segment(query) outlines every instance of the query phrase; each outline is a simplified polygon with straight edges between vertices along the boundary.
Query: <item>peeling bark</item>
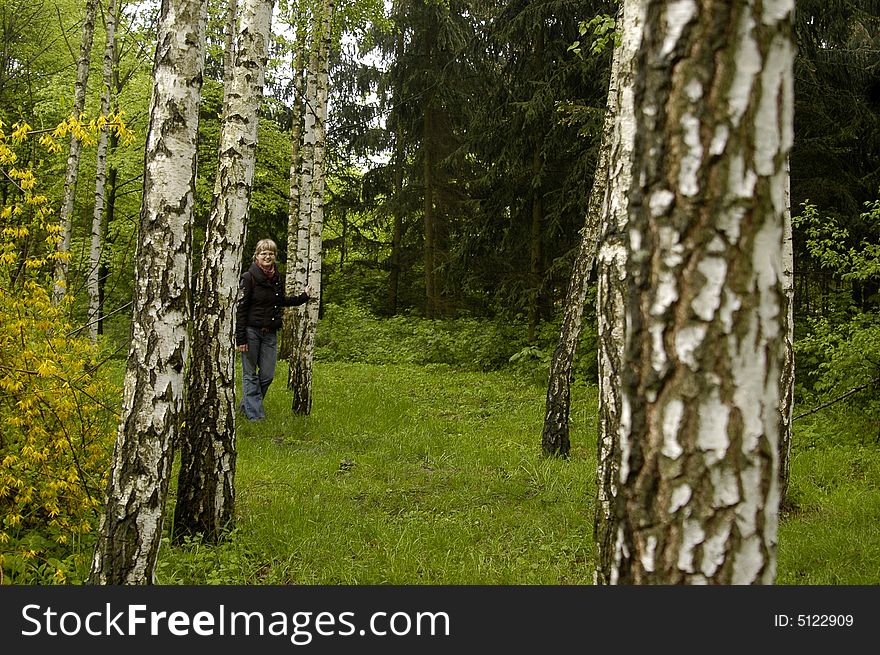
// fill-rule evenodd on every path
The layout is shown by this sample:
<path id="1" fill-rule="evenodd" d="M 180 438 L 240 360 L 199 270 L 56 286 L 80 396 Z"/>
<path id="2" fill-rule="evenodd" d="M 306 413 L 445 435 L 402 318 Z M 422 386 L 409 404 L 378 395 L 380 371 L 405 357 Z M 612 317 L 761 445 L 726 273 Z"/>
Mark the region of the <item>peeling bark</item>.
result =
<path id="1" fill-rule="evenodd" d="M 324 163 L 326 147 L 326 128 L 329 88 L 329 58 L 332 34 L 332 18 L 335 4 L 330 0 L 324 0 L 318 40 L 319 44 L 315 53 L 314 63 L 310 63 L 309 88 L 314 78 L 314 104 L 306 116 L 306 142 L 311 148 L 311 159 L 307 221 L 302 220 L 304 213 L 301 209 L 298 242 L 297 274 L 300 274 L 300 254 L 306 253 L 306 282 L 311 291 L 310 298 L 297 315 L 296 329 L 298 338 L 292 357 L 290 374 L 293 378 L 293 395 L 292 408 L 295 413 L 309 415 L 312 404 L 312 368 L 321 294 L 323 216 L 325 185 Z M 302 193 L 306 192 L 304 183 Z"/>
<path id="2" fill-rule="evenodd" d="M 153 78 L 154 85 L 146 147 L 143 195 L 136 258 L 131 341 L 124 384 L 123 407 L 89 582 L 93 584 L 152 584 L 154 579 L 175 444 L 182 419 L 184 369 L 188 354 L 187 324 L 189 319 L 191 228 L 194 198 L 198 112 L 203 73 L 206 8 L 204 0 L 168 0 L 161 6 Z"/>
<path id="3" fill-rule="evenodd" d="M 197 302 L 194 307 L 191 359 L 186 378 L 186 416 L 172 537 L 177 542 L 190 535 L 201 534 L 208 541 L 217 542 L 234 519 L 236 455 L 235 428 L 235 309 L 244 243 L 246 220 L 254 175 L 260 106 L 268 51 L 273 0 L 242 0 L 237 23 L 234 62 L 226 91 L 213 204 L 207 227 L 197 285 Z"/>
<path id="4" fill-rule="evenodd" d="M 320 35 L 319 31 L 312 33 L 308 63 L 305 73 L 305 85 L 302 154 L 298 191 L 299 211 L 296 232 L 296 254 L 293 274 L 295 282 L 305 287 L 308 283 L 309 267 L 309 245 L 312 193 L 317 119 L 316 112 L 317 101 Z M 307 303 L 288 310 L 291 320 L 293 337 L 289 359 L 288 388 L 293 391 L 292 412 L 304 415 L 310 412 L 310 368 L 304 357 L 307 320 Z"/>
<path id="5" fill-rule="evenodd" d="M 617 532 L 605 579 L 618 584 L 769 584 L 775 580 L 779 490 L 778 480 L 780 377 L 784 354 L 784 315 L 786 308 L 783 268 L 786 162 L 792 141 L 793 0 L 648 1 L 635 90 L 636 124 L 627 241 L 626 323 L 626 366 L 622 372 L 618 465 Z"/>
<path id="6" fill-rule="evenodd" d="M 300 42 L 297 46 L 293 67 L 294 81 L 294 97 L 291 113 L 291 161 L 290 170 L 287 259 L 288 271 L 285 277 L 285 290 L 287 295 L 295 295 L 306 285 L 305 275 L 299 275 L 298 256 L 300 241 L 299 229 L 300 211 L 300 180 L 302 160 L 304 72 L 304 45 Z M 285 311 L 279 357 L 290 360 L 294 352 L 297 316 L 300 311 L 295 307 L 288 307 Z M 288 373 L 288 388 L 292 388 L 293 382 L 289 366 Z"/>
<path id="7" fill-rule="evenodd" d="M 613 146 L 614 126 L 617 119 L 620 60 L 620 47 L 614 53 L 600 149 L 584 227 L 580 231 L 581 240 L 577 256 L 574 263 L 565 302 L 563 318 L 559 338 L 550 365 L 542 438 L 542 450 L 545 455 L 567 457 L 570 450 L 569 426 L 571 370 L 579 339 L 589 276 L 593 268 L 608 208 L 606 196 L 608 188 L 609 164 L 609 152 Z"/>
<path id="8" fill-rule="evenodd" d="M 785 320 L 783 331 L 785 346 L 785 351 L 780 382 L 781 399 L 779 412 L 780 426 L 779 453 L 780 461 L 779 468 L 780 502 L 783 508 L 786 504 L 790 476 L 794 395 L 795 369 L 794 344 L 794 253 L 790 196 L 790 160 L 786 166 L 786 209 L 784 218 L 783 267 L 784 292 L 786 301 Z"/>
<path id="9" fill-rule="evenodd" d="M 621 373 L 625 365 L 624 342 L 626 279 L 626 233 L 629 207 L 628 194 L 632 181 L 632 161 L 635 120 L 633 92 L 635 80 L 635 58 L 640 44 L 644 17 L 642 3 L 638 0 L 625 0 L 620 9 L 621 44 L 615 54 L 617 85 L 612 89 L 616 94 L 616 115 L 612 128 L 609 147 L 604 215 L 597 259 L 597 314 L 599 390 L 597 456 L 597 490 L 594 534 L 597 547 L 596 583 L 610 583 L 606 576 L 616 534 L 615 505 L 618 487 L 618 435 L 621 413 Z"/>

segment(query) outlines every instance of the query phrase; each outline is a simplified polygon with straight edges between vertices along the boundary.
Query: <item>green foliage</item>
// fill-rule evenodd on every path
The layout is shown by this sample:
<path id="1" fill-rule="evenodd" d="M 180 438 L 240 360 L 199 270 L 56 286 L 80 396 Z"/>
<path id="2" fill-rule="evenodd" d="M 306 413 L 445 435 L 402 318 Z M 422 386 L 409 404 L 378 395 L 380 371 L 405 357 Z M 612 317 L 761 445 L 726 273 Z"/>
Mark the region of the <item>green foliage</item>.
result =
<path id="1" fill-rule="evenodd" d="M 830 215 L 821 215 L 817 207 L 808 200 L 802 204 L 803 209 L 802 213 L 792 218 L 793 227 L 801 231 L 805 238 L 806 249 L 813 260 L 822 268 L 828 270 L 841 280 L 850 281 L 880 280 L 880 244 L 875 240 L 880 234 L 880 200 L 865 203 L 866 211 L 860 214 L 860 220 L 866 227 L 870 236 L 863 237 L 857 245 L 852 244 L 853 240 L 848 229 L 840 225 L 837 219 Z"/>
<path id="2" fill-rule="evenodd" d="M 382 320 L 356 305 L 327 305 L 319 329 L 316 345 L 316 359 L 358 361 L 377 364 L 444 364 L 464 370 L 492 370 L 502 367 L 508 360 L 516 343 L 515 327 L 473 319 L 454 319 L 439 321 L 431 321 L 411 316 L 397 316 Z"/>
<path id="3" fill-rule="evenodd" d="M 798 396 L 806 402 L 817 402 L 833 400 L 854 389 L 861 388 L 859 392 L 847 397 L 847 403 L 858 408 L 880 424 L 880 337 L 880 316 L 876 313 L 860 313 L 847 322 L 836 325 L 823 318 L 810 320 L 808 333 L 796 341 L 795 348 L 797 366 L 803 369 L 799 382 Z"/>
<path id="4" fill-rule="evenodd" d="M 582 21 L 579 25 L 579 31 L 581 39 L 586 38 L 591 33 L 590 56 L 598 56 L 610 46 L 618 47 L 622 39 L 621 33 L 615 29 L 616 25 L 615 17 L 606 14 L 600 14 L 588 21 Z M 573 52 L 582 57 L 581 40 L 577 40 L 570 45 L 568 50 Z"/>
<path id="5" fill-rule="evenodd" d="M 792 509 L 783 515 L 779 528 L 778 583 L 790 585 L 834 585 L 838 584 L 875 585 L 880 581 L 880 494 L 876 493 L 880 486 L 880 444 L 877 440 L 877 419 L 867 416 L 858 407 L 841 403 L 794 424 L 791 478 L 788 495 Z"/>
<path id="6" fill-rule="evenodd" d="M 375 364 L 443 365 L 462 371 L 491 371 L 507 369 L 538 385 L 545 385 L 551 355 L 558 339 L 559 325 L 550 323 L 542 324 L 534 344 L 528 344 L 526 340 L 527 326 L 519 323 L 463 318 L 432 321 L 417 317 L 400 315 L 389 318 L 378 318 L 362 307 L 351 304 L 341 306 L 328 304 L 318 328 L 315 357 L 320 360 L 359 362 Z M 574 371 L 575 380 L 595 381 L 595 334 L 587 324 L 582 334 L 580 350 L 582 354 Z"/>
<path id="7" fill-rule="evenodd" d="M 876 392 L 880 386 L 880 316 L 876 297 L 864 299 L 870 310 L 865 312 L 856 306 L 850 292 L 841 293 L 828 316 L 806 318 L 806 331 L 795 342 L 797 367 L 799 374 L 797 395 L 802 399 L 815 402 L 827 402 L 858 388 L 862 390 L 847 397 L 848 404 L 861 410 L 868 416 L 880 420 L 880 395 Z M 863 238 L 860 243 L 854 243 L 849 231 L 830 216 L 822 216 L 816 206 L 807 201 L 801 214 L 792 218 L 793 226 L 803 234 L 806 248 L 812 261 L 842 282 L 866 284 L 876 289 L 880 283 L 880 247 L 875 239 Z M 866 211 L 860 215 L 862 224 L 876 237 L 880 230 L 880 201 L 866 203 Z"/>

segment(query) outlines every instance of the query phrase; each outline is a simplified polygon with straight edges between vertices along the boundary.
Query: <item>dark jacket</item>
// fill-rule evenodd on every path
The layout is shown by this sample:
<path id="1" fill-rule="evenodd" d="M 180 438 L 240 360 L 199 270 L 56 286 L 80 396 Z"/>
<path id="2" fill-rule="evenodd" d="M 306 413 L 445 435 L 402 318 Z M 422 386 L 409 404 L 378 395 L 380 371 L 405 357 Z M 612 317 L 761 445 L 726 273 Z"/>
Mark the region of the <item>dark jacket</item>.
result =
<path id="1" fill-rule="evenodd" d="M 306 293 L 295 296 L 286 296 L 283 282 L 277 268 L 270 279 L 254 261 L 247 272 L 241 277 L 239 285 L 239 299 L 236 311 L 236 345 L 247 344 L 247 327 L 251 327 L 275 331 L 282 327 L 284 307 L 300 305 L 308 301 L 309 297 Z"/>

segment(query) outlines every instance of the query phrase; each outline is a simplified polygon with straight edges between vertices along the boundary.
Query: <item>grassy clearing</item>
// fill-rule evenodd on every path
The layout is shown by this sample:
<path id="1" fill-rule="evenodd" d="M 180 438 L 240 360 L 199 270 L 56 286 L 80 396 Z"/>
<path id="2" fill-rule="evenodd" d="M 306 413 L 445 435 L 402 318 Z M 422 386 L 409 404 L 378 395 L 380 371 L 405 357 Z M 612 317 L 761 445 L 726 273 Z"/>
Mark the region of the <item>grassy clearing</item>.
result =
<path id="1" fill-rule="evenodd" d="M 568 461 L 542 459 L 539 448 L 545 389 L 504 373 L 461 373 L 445 367 L 317 362 L 314 373 L 315 404 L 311 417 L 290 416 L 283 364 L 267 402 L 268 421 L 240 424 L 237 485 L 239 521 L 232 539 L 214 548 L 195 543 L 174 549 L 166 543 L 160 555 L 159 582 L 175 584 L 591 584 L 593 564 L 592 518 L 595 487 L 596 389 L 578 385 L 573 388 L 572 451 Z M 797 433 L 791 492 L 797 509 L 784 517 L 780 526 L 779 579 L 780 584 L 875 584 L 880 582 L 880 476 L 876 444 L 827 443 L 820 436 L 828 427 L 814 423 Z"/>
<path id="2" fill-rule="evenodd" d="M 877 426 L 866 425 L 862 417 L 843 409 L 795 427 L 790 496 L 795 508 L 784 516 L 780 524 L 778 578 L 779 584 L 814 585 L 880 585 L 880 445 L 877 440 Z"/>

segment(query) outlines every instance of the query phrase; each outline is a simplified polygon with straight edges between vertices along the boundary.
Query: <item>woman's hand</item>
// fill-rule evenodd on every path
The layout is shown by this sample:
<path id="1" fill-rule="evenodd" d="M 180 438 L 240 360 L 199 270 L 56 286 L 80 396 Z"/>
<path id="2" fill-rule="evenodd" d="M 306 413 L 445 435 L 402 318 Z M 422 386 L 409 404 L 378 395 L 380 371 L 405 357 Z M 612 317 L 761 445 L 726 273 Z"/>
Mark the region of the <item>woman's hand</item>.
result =
<path id="1" fill-rule="evenodd" d="M 248 346 L 247 344 L 237 345 L 237 351 L 240 352 L 247 352 L 248 350 Z"/>

